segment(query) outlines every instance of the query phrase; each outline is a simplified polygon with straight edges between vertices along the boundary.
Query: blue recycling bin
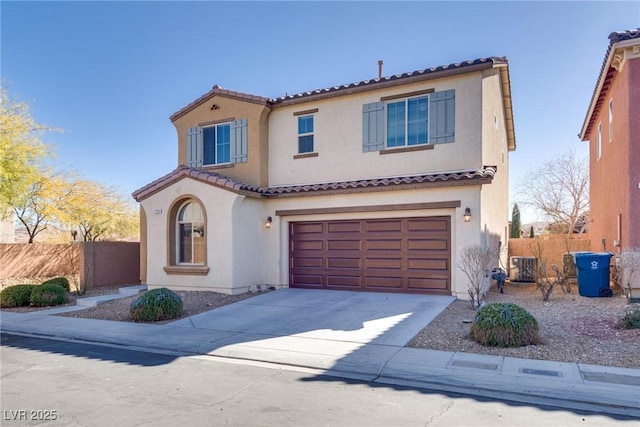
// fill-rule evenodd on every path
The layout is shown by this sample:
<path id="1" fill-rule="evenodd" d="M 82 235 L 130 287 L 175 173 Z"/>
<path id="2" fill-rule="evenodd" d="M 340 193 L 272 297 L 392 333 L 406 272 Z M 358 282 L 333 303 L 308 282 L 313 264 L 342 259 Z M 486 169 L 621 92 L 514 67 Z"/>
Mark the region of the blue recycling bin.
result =
<path id="1" fill-rule="evenodd" d="M 576 263 L 579 294 L 586 297 L 591 297 L 610 296 L 611 292 L 609 287 L 610 277 L 610 260 L 613 254 L 608 252 L 601 252 L 597 253 L 591 252 L 580 252 L 574 254 Z"/>

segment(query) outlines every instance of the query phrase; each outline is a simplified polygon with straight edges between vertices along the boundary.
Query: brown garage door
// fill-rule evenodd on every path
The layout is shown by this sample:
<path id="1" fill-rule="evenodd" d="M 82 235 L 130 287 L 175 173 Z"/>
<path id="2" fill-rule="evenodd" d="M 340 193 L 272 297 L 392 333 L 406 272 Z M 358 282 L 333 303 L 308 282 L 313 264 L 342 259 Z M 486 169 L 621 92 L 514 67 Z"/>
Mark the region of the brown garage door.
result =
<path id="1" fill-rule="evenodd" d="M 451 294 L 450 244 L 451 240 L 450 217 L 441 217 L 301 222 L 290 224 L 290 287 L 416 293 L 426 293 Z"/>

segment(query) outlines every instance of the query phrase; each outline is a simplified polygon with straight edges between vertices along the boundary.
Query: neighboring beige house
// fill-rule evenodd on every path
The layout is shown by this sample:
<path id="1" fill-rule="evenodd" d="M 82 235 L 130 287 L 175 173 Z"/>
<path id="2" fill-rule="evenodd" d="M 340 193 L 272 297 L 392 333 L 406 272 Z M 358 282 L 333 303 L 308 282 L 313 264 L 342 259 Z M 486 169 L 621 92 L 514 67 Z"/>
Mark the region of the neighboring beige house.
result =
<path id="1" fill-rule="evenodd" d="M 164 286 L 174 289 L 207 290 L 233 294 L 247 291 L 251 285 L 347 290 L 442 294 L 468 298 L 466 276 L 456 267 L 461 248 L 470 245 L 505 245 L 508 237 L 508 157 L 515 145 L 508 61 L 504 58 L 490 57 L 270 99 L 215 87 L 170 117 L 178 132 L 178 168 L 132 194 L 141 206 L 141 278 L 150 288 Z"/>
<path id="2" fill-rule="evenodd" d="M 640 248 L 640 28 L 632 30 L 612 33 L 609 36 L 609 45 L 579 137 L 583 141 L 590 141 L 590 217 L 592 221 L 589 227 L 591 239 L 591 249 L 597 251 L 604 250 L 618 252 L 624 248 Z"/>

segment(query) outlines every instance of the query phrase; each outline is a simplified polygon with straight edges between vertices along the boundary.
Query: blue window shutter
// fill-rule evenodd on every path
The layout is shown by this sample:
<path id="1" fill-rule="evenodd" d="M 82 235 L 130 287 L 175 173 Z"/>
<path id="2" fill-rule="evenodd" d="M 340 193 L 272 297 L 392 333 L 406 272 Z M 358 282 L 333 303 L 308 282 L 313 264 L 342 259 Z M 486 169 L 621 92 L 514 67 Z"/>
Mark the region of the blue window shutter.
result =
<path id="1" fill-rule="evenodd" d="M 363 152 L 378 151 L 384 149 L 384 102 L 381 101 L 363 105 Z"/>
<path id="2" fill-rule="evenodd" d="M 203 163 L 203 132 L 202 127 L 194 127 L 188 128 L 187 143 L 187 165 L 190 167 L 202 167 Z"/>
<path id="3" fill-rule="evenodd" d="M 432 93 L 430 96 L 429 121 L 429 143 L 433 144 L 454 142 L 455 138 L 455 90 L 450 90 Z"/>
<path id="4" fill-rule="evenodd" d="M 248 149 L 247 144 L 247 119 L 240 119 L 232 122 L 231 127 L 231 163 L 242 163 L 247 162 L 248 155 L 247 154 Z"/>

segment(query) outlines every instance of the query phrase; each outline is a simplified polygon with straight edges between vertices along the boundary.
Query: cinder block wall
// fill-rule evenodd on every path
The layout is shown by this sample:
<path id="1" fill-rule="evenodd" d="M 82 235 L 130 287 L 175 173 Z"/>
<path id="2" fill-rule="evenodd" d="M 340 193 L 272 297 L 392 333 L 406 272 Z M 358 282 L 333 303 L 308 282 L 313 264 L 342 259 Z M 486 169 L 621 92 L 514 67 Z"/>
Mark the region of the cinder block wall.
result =
<path id="1" fill-rule="evenodd" d="M 90 287 L 94 286 L 140 284 L 140 244 L 136 242 L 79 242 L 75 244 L 43 244 L 39 243 L 25 244 L 0 244 L 0 279 L 11 278 L 23 278 L 67 276 L 79 275 L 81 284 L 86 284 Z"/>

